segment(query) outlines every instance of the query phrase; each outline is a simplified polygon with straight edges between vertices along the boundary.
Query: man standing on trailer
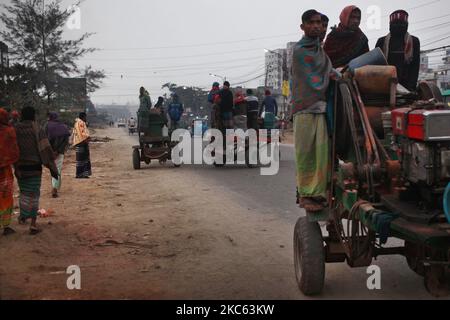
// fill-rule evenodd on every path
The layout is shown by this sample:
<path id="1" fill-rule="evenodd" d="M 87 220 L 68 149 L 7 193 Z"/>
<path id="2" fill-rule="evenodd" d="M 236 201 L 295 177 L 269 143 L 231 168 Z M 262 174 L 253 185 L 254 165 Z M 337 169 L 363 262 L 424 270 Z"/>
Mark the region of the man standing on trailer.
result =
<path id="1" fill-rule="evenodd" d="M 320 43 L 320 37 L 323 32 L 322 17 L 320 13 L 315 10 L 308 10 L 302 16 L 301 28 L 305 35 L 295 46 L 293 50 L 293 65 L 292 69 L 293 85 L 292 95 L 293 95 L 294 134 L 298 192 L 300 198 L 299 202 L 301 207 L 310 212 L 316 212 L 325 208 L 327 195 L 327 181 L 329 162 L 329 145 L 326 118 L 326 93 L 333 71 L 331 62 Z"/>
<path id="2" fill-rule="evenodd" d="M 418 38 L 413 36 L 408 33 L 408 13 L 403 10 L 397 10 L 390 15 L 390 33 L 386 36 L 378 39 L 376 46 L 383 50 L 389 64 L 395 66 L 397 70 L 397 75 L 400 84 L 410 91 L 415 91 L 417 86 L 420 66 L 420 42 Z"/>

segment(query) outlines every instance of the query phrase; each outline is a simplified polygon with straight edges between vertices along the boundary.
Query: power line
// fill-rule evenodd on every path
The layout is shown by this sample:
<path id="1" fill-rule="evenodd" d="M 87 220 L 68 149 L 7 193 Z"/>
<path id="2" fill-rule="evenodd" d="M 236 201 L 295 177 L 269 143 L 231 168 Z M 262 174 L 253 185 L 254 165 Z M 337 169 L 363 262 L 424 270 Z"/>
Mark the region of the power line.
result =
<path id="1" fill-rule="evenodd" d="M 425 39 L 421 39 L 421 42 L 427 42 L 431 40 L 432 40 L 448 35 L 448 32 L 445 32 L 445 34 L 441 34 Z"/>
<path id="2" fill-rule="evenodd" d="M 424 46 L 428 46 L 428 45 L 436 43 L 450 38 L 450 36 L 446 36 L 446 37 L 433 41 L 423 45 Z"/>
<path id="3" fill-rule="evenodd" d="M 448 14 L 436 17 L 433 17 L 417 21 L 414 22 L 414 24 L 420 24 L 418 23 L 428 22 L 428 21 L 442 18 L 450 16 L 450 13 Z"/>
<path id="4" fill-rule="evenodd" d="M 159 78 L 178 77 L 178 78 L 183 77 L 197 75 L 206 74 L 206 73 L 202 71 L 203 72 L 187 73 L 183 73 L 176 75 L 155 75 L 154 78 Z M 128 75 L 123 77 L 130 78 L 147 78 L 150 76 L 146 75 L 139 76 L 137 75 L 130 75 L 132 76 L 130 76 Z M 236 69 L 237 68 L 241 68 L 246 66 L 248 65 L 243 65 L 233 68 L 227 68 L 226 70 Z"/>
<path id="5" fill-rule="evenodd" d="M 245 74 L 246 75 L 242 75 L 237 77 L 232 77 L 235 79 L 241 79 L 252 75 L 259 72 L 261 70 L 266 68 L 266 65 L 264 64 L 262 65 L 261 65 L 256 69 L 250 72 Z"/>
<path id="6" fill-rule="evenodd" d="M 227 65 L 223 66 L 219 65 L 213 65 L 195 66 L 186 68 L 172 69 L 163 70 L 153 69 L 148 70 L 146 69 L 136 70 L 131 72 L 123 71 L 125 72 L 115 71 L 108 72 L 105 74 L 116 75 L 122 75 L 124 76 L 128 74 L 148 73 L 150 77 L 151 76 L 157 77 L 156 76 L 161 73 L 176 72 L 194 70 L 206 70 L 210 71 L 221 70 L 227 70 L 239 68 L 248 67 L 248 62 L 247 64 L 231 65 Z M 155 70 L 158 72 L 151 72 Z"/>
<path id="7" fill-rule="evenodd" d="M 405 10 L 414 10 L 420 8 L 437 3 L 443 1 L 441 0 L 433 0 L 435 1 L 430 1 L 426 3 L 421 4 L 413 7 L 408 8 Z M 383 18 L 389 17 L 391 15 L 389 14 L 385 15 L 384 14 Z"/>
<path id="8" fill-rule="evenodd" d="M 151 70 L 163 72 L 161 71 L 175 71 L 186 70 L 188 69 L 184 67 L 201 66 L 207 66 L 203 63 L 198 63 L 194 64 L 188 64 L 173 66 L 155 67 L 151 68 Z M 254 61 L 263 59 L 263 56 L 256 56 L 258 57 L 254 57 L 235 59 L 221 61 L 217 61 L 210 65 L 211 67 L 218 66 L 232 62 L 243 61 Z"/>
<path id="9" fill-rule="evenodd" d="M 428 26 L 423 28 L 410 31 L 408 32 L 411 33 L 411 34 L 414 33 L 421 31 L 424 31 L 429 29 L 429 31 L 434 31 L 445 28 L 448 26 L 446 25 L 450 25 L 450 22 L 446 22 L 444 23 L 432 26 Z M 375 40 L 378 38 L 376 37 L 371 37 L 373 38 L 369 38 L 369 40 Z"/>
<path id="10" fill-rule="evenodd" d="M 235 85 L 239 85 L 247 83 L 265 76 L 265 72 L 264 74 L 262 74 L 254 78 L 244 81 L 232 84 Z"/>
<path id="11" fill-rule="evenodd" d="M 186 56 L 180 56 L 162 57 L 140 58 L 125 58 L 97 59 L 86 59 L 84 60 L 93 61 L 133 61 L 164 60 L 177 59 L 190 58 L 203 57 L 221 55 L 233 53 L 248 52 L 254 51 L 263 50 L 263 48 L 259 48 L 257 49 L 248 49 L 238 50 L 223 52 L 219 52 L 207 54 L 190 55 Z"/>
<path id="12" fill-rule="evenodd" d="M 245 42 L 252 41 L 262 40 L 267 39 L 280 38 L 284 37 L 297 35 L 298 37 L 298 33 L 289 33 L 291 34 L 275 35 L 276 36 L 260 37 L 252 38 L 239 40 L 225 41 L 221 42 L 205 43 L 185 45 L 169 46 L 154 47 L 140 48 L 123 48 L 103 49 L 100 50 L 104 51 L 115 51 L 138 50 L 156 50 L 161 49 L 182 48 L 199 47 L 226 44 Z"/>
<path id="13" fill-rule="evenodd" d="M 427 53 L 436 51 L 441 50 L 448 48 L 450 48 L 450 45 L 446 45 L 446 46 L 439 47 L 430 49 L 424 50 L 421 51 L 421 54 L 425 54 Z"/>

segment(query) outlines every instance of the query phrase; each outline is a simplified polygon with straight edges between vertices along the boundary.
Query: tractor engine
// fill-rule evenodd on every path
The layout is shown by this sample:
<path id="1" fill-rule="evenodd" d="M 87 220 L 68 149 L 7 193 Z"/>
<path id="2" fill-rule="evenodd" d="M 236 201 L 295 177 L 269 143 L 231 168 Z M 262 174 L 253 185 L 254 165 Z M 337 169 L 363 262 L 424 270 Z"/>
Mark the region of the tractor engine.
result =
<path id="1" fill-rule="evenodd" d="M 415 194 L 416 197 L 424 198 L 429 204 L 439 199 L 438 195 L 442 194 L 442 190 L 450 182 L 450 109 L 439 109 L 439 105 L 415 106 L 395 109 L 392 111 L 383 114 L 385 135 L 391 136 L 391 151 L 395 152 L 401 164 L 401 174 L 404 181 L 409 190 L 414 190 L 412 195 L 414 198 L 414 192 L 420 192 Z M 387 121 L 390 116 L 391 122 Z"/>

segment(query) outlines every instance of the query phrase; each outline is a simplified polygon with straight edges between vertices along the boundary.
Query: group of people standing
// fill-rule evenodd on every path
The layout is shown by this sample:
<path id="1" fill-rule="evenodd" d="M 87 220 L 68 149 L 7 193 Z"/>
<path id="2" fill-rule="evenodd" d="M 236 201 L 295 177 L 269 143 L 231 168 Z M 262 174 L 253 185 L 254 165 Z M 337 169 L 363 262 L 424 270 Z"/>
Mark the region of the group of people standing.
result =
<path id="1" fill-rule="evenodd" d="M 10 113 L 0 107 L 0 225 L 3 229 L 3 234 L 8 235 L 16 232 L 10 227 L 14 205 L 13 196 L 14 174 L 16 178 L 20 192 L 19 199 L 20 214 L 18 220 L 20 224 L 26 224 L 27 220 L 31 219 L 30 234 L 35 235 L 41 231 L 36 224 L 39 208 L 39 203 L 42 180 L 42 170 L 45 166 L 50 172 L 52 179 L 52 196 L 56 198 L 61 187 L 61 179 L 64 155 L 68 148 L 71 134 L 67 126 L 59 120 L 56 112 L 48 113 L 48 120 L 43 126 L 39 126 L 36 120 L 36 110 L 32 107 L 24 107 L 20 113 L 20 121 L 18 117 L 18 113 L 14 111 Z M 76 119 L 73 131 L 73 144 L 76 148 L 77 165 L 76 172 L 76 178 L 88 178 L 91 174 L 91 168 L 89 154 L 89 132 L 86 125 L 86 113 L 80 113 L 79 118 Z"/>
<path id="2" fill-rule="evenodd" d="M 168 124 L 171 131 L 172 131 L 178 128 L 184 109 L 183 103 L 180 100 L 179 96 L 175 93 L 171 94 L 171 99 L 167 108 L 167 112 L 164 106 L 165 102 L 163 97 L 159 96 L 157 102 L 153 107 L 150 96 L 147 90 L 143 87 L 140 88 L 139 100 L 140 102 L 138 112 L 143 111 L 153 111 L 161 115 Z"/>
<path id="3" fill-rule="evenodd" d="M 276 117 L 278 114 L 278 105 L 276 100 L 272 95 L 270 90 L 265 90 L 265 97 L 260 105 L 259 100 L 252 89 L 247 89 L 245 95 L 241 91 L 237 91 L 234 96 L 230 88 L 230 83 L 225 81 L 221 90 L 218 82 L 214 82 L 208 96 L 208 101 L 211 105 L 211 126 L 220 129 L 233 129 L 235 125 L 239 121 L 235 117 L 245 115 L 247 120 L 245 126 L 248 129 L 253 129 L 257 130 L 260 128 L 259 121 L 263 113 Z"/>
<path id="4" fill-rule="evenodd" d="M 297 176 L 297 195 L 300 206 L 311 212 L 319 211 L 327 207 L 327 190 L 329 175 L 330 158 L 329 153 L 329 134 L 327 126 L 327 109 L 330 105 L 330 82 L 341 78 L 341 72 L 348 64 L 352 60 L 369 51 L 368 40 L 360 28 L 361 16 L 361 10 L 355 6 L 348 6 L 341 12 L 339 25 L 326 36 L 329 18 L 315 10 L 309 10 L 303 13 L 301 26 L 304 36 L 295 46 L 293 50 L 292 80 L 292 108 L 294 132 Z M 390 15 L 390 33 L 385 37 L 379 39 L 376 46 L 382 50 L 389 64 L 397 68 L 398 82 L 410 91 L 416 91 L 420 61 L 420 41 L 408 33 L 408 13 L 403 10 L 397 10 Z"/>

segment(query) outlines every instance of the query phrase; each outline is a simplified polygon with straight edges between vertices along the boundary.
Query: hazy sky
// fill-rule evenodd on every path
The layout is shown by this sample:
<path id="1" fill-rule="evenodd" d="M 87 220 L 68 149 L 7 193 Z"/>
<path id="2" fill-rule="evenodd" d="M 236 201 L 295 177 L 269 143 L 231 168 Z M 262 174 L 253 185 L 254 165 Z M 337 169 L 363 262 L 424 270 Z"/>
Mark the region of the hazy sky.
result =
<path id="1" fill-rule="evenodd" d="M 85 0 L 81 6 L 81 30 L 67 29 L 65 35 L 69 38 L 77 37 L 85 32 L 96 32 L 85 44 L 101 50 L 79 61 L 81 65 L 91 64 L 95 69 L 104 69 L 108 76 L 103 87 L 92 95 L 93 103 L 137 103 L 138 89 L 143 85 L 149 90 L 153 101 L 162 94 L 161 85 L 169 81 L 181 85 L 209 88 L 214 80 L 208 73 L 226 76 L 232 85 L 264 75 L 264 49 L 284 48 L 287 42 L 300 40 L 301 34 L 299 28 L 302 11 L 313 8 L 328 15 L 331 26 L 337 23 L 340 12 L 346 5 L 354 4 L 360 7 L 363 13 L 362 28 L 370 40 L 372 49 L 378 37 L 388 33 L 388 14 L 397 9 L 407 9 L 410 14 L 410 31 L 421 39 L 422 45 L 428 44 L 425 49 L 450 44 L 450 39 L 434 42 L 449 35 L 450 27 L 450 4 L 448 0 L 412 0 L 408 1 L 376 0 L 358 0 L 351 2 L 344 0 L 325 1 L 287 0 L 225 0 L 221 1 L 205 0 Z M 380 6 L 382 19 L 380 30 L 369 30 L 366 23 L 368 8 L 374 5 Z M 261 77 L 244 85 L 258 86 L 265 78 Z M 74 0 L 63 0 L 62 5 L 67 8 Z M 0 0 L 1 4 L 10 0 Z"/>

